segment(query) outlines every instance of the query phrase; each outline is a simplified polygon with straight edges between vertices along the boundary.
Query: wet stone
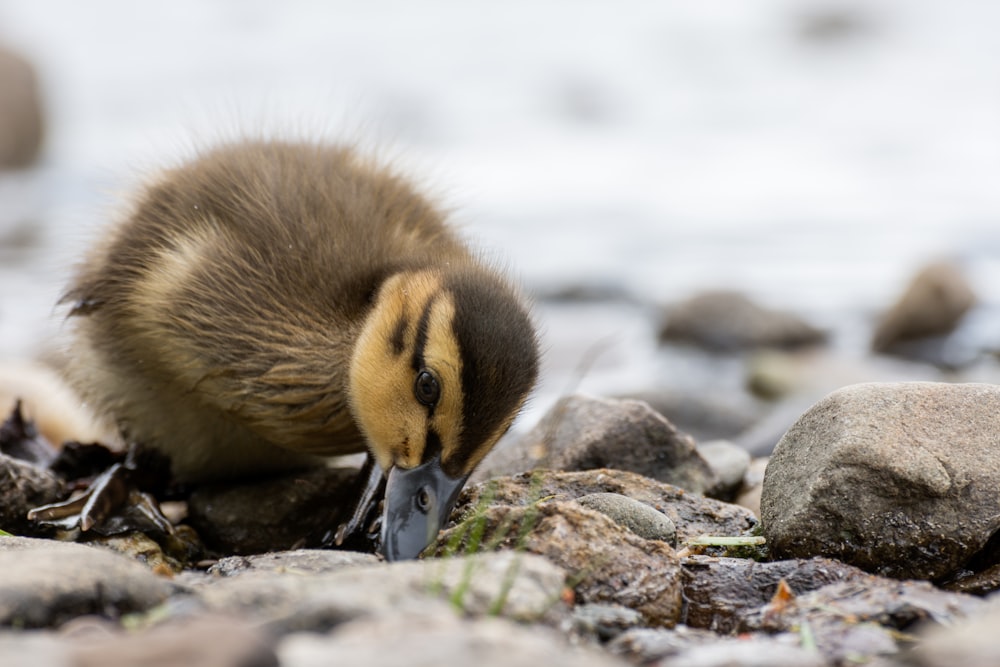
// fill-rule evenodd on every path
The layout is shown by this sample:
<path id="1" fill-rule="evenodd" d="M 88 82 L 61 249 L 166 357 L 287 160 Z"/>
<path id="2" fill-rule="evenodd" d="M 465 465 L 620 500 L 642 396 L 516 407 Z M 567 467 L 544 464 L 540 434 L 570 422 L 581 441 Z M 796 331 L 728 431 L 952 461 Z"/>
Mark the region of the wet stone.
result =
<path id="1" fill-rule="evenodd" d="M 440 534 L 438 542 L 438 553 L 458 548 L 516 549 L 543 556 L 563 568 L 575 583 L 574 590 L 578 602 L 622 605 L 641 613 L 647 625 L 670 627 L 676 623 L 681 613 L 680 567 L 675 551 L 666 542 L 644 539 L 618 525 L 606 516 L 575 503 L 548 501 L 525 507 L 493 506 Z"/>
<path id="2" fill-rule="evenodd" d="M 617 636 L 628 629 L 644 625 L 642 617 L 638 612 L 619 605 L 595 604 L 581 604 L 573 608 L 572 615 L 572 621 L 574 629 L 579 634 L 592 636 L 601 641 L 607 641 Z"/>
<path id="3" fill-rule="evenodd" d="M 588 508 L 604 514 L 621 526 L 646 539 L 661 540 L 676 546 L 676 527 L 670 518 L 648 505 L 620 494 L 606 493 L 594 493 L 577 498 L 576 502 Z"/>
<path id="4" fill-rule="evenodd" d="M 995 445 L 1000 422 L 1000 385 L 915 382 L 853 385 L 830 394 L 805 413 L 782 438 L 768 464 L 762 490 L 761 507 L 764 532 L 775 558 L 830 556 L 872 572 L 899 578 L 938 579 L 963 569 L 982 570 L 997 562 L 996 550 L 988 545 L 1000 526 L 995 490 L 1000 487 L 1000 452 Z"/>
<path id="5" fill-rule="evenodd" d="M 721 634 L 731 634 L 739 628 L 745 616 L 756 611 L 771 600 L 777 590 L 778 582 L 783 579 L 796 593 L 804 593 L 837 581 L 866 579 L 870 576 L 861 570 L 830 559 L 820 558 L 762 563 L 740 558 L 719 558 L 704 556 L 692 556 L 682 560 L 685 603 L 687 603 L 682 621 L 690 627 L 708 629 Z"/>
<path id="6" fill-rule="evenodd" d="M 283 550 L 301 546 L 318 545 L 327 531 L 335 529 L 339 522 L 338 511 L 352 506 L 357 470 L 348 468 L 318 468 L 252 483 L 215 484 L 200 487 L 191 494 L 188 505 L 189 521 L 207 546 L 222 553 L 243 555 Z"/>
<path id="7" fill-rule="evenodd" d="M 942 591 L 925 582 L 893 580 L 870 575 L 866 578 L 834 583 L 785 601 L 773 601 L 745 619 L 741 629 L 745 631 L 794 631 L 807 625 L 819 650 L 830 662 L 841 665 L 844 661 L 898 653 L 900 649 L 899 642 L 922 623 L 929 621 L 949 625 L 981 611 L 986 603 L 975 597 Z"/>
<path id="8" fill-rule="evenodd" d="M 76 544 L 16 537 L 0 537 L 0 625 L 32 628 L 55 626 L 80 615 L 95 613 L 109 615 L 118 615 L 145 610 L 165 600 L 174 588 L 169 582 L 155 575 L 147 568 L 127 558 L 103 549 Z"/>
<path id="9" fill-rule="evenodd" d="M 741 447 L 726 441 L 713 441 L 698 445 L 698 453 L 706 462 L 713 471 L 716 479 L 716 485 L 710 490 L 708 495 L 717 498 L 729 501 L 733 499 L 743 483 L 744 478 L 751 464 L 751 458 L 749 453 Z"/>
<path id="10" fill-rule="evenodd" d="M 715 479 L 712 470 L 699 454 L 691 437 L 679 431 L 664 417 L 640 401 L 571 396 L 560 400 L 531 431 L 518 440 L 504 444 L 488 456 L 473 479 L 478 481 L 497 476 L 520 473 L 538 468 L 566 471 L 592 470 L 606 467 L 630 471 L 701 494 L 715 485 Z"/>
<path id="11" fill-rule="evenodd" d="M 65 484 L 57 477 L 50 472 L 31 463 L 0 454 L 0 479 L 5 480 L 0 486 L 0 528 L 10 533 L 31 535 L 39 532 L 39 527 L 27 519 L 27 512 L 36 507 L 61 500 L 66 494 Z"/>
<path id="12" fill-rule="evenodd" d="M 558 500 L 573 500 L 593 493 L 612 493 L 622 495 L 645 504 L 662 513 L 672 520 L 677 530 L 677 538 L 680 543 L 705 534 L 734 536 L 743 534 L 757 526 L 758 522 L 754 514 L 745 508 L 687 492 L 680 488 L 626 471 L 604 469 L 578 472 L 539 471 L 499 478 L 466 487 L 460 497 L 453 516 L 459 516 L 489 505 L 501 505 L 528 506 L 542 498 Z"/>

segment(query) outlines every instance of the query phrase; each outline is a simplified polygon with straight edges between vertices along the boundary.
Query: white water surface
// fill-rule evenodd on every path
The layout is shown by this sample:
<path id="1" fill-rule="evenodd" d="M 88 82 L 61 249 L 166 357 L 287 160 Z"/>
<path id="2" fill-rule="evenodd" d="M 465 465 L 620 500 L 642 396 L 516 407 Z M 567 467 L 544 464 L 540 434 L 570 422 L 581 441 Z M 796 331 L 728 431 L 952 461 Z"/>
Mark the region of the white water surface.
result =
<path id="1" fill-rule="evenodd" d="M 740 288 L 765 303 L 797 311 L 863 347 L 868 318 L 891 301 L 920 263 L 943 256 L 961 261 L 985 305 L 979 335 L 996 336 L 1000 281 L 1000 4 L 975 0 L 668 2 L 513 1 L 500 3 L 381 0 L 371 2 L 255 1 L 1 0 L 0 41 L 34 60 L 43 83 L 50 129 L 42 164 L 29 172 L 0 175 L 0 241 L 29 229 L 32 243 L 0 249 L 0 359 L 45 355 L 62 322 L 52 305 L 87 240 L 144 173 L 191 153 L 191 147 L 246 131 L 353 139 L 377 148 L 412 173 L 449 206 L 470 237 L 513 266 L 529 288 L 542 291 L 579 283 L 618 286 L 648 303 L 670 303 L 706 286 Z M 590 352 L 601 350 L 580 388 L 619 391 L 672 382 L 658 356 L 648 310 L 620 305 L 539 307 L 548 360 L 538 409 L 569 386 Z"/>

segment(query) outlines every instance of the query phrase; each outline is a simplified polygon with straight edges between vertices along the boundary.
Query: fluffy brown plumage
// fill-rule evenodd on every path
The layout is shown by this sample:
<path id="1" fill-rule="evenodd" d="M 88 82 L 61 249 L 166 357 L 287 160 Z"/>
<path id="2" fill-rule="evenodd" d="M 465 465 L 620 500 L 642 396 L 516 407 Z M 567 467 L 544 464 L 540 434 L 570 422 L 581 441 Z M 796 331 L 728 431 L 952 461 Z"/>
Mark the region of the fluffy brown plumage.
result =
<path id="1" fill-rule="evenodd" d="M 434 459 L 449 477 L 463 480 L 513 421 L 537 376 L 537 345 L 533 328 L 517 293 L 496 269 L 479 261 L 445 223 L 441 214 L 403 179 L 341 147 L 305 143 L 247 142 L 222 146 L 164 174 L 141 193 L 129 215 L 89 255 L 67 293 L 75 323 L 75 345 L 70 373 L 74 384 L 97 411 L 114 419 L 127 440 L 160 449 L 171 457 L 176 477 L 187 480 L 227 479 L 303 466 L 323 456 L 369 450 L 384 471 L 412 469 Z"/>

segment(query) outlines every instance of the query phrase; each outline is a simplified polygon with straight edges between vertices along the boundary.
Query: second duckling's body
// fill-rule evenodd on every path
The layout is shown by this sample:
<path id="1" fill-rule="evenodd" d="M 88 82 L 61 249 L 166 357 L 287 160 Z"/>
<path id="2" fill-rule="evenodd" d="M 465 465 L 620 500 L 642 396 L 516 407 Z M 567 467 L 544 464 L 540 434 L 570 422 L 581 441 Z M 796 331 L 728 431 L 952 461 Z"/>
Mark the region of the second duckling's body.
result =
<path id="1" fill-rule="evenodd" d="M 459 486 L 512 422 L 538 374 L 535 334 L 521 302 L 504 277 L 472 255 L 433 207 L 404 181 L 343 148 L 301 143 L 247 142 L 219 148 L 163 176 L 140 196 L 128 218 L 93 252 L 68 293 L 78 325 L 71 375 L 90 404 L 116 421 L 127 440 L 160 449 L 170 456 L 176 478 L 193 481 L 236 478 L 303 466 L 319 457 L 368 450 L 392 482 L 392 470 L 407 471 L 430 465 Z"/>

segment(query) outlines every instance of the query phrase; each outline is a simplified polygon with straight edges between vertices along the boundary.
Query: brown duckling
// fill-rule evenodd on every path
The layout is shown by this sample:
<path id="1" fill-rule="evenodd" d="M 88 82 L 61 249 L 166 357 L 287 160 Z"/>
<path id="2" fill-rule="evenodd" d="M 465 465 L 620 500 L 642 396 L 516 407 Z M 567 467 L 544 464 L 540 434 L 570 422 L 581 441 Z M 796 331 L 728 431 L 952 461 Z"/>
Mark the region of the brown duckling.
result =
<path id="1" fill-rule="evenodd" d="M 386 485 L 380 549 L 389 560 L 416 557 L 445 521 L 464 482 L 514 420 L 537 377 L 538 342 L 526 308 L 508 279 L 470 250 L 444 221 L 443 215 L 403 179 L 347 148 L 311 143 L 251 141 L 220 146 L 165 174 L 142 191 L 129 215 L 89 255 L 67 293 L 76 325 L 70 379 L 92 407 L 115 421 L 127 441 L 160 450 L 170 457 L 175 480 L 227 480 L 291 469 L 321 461 L 321 457 L 368 451 L 372 463 L 350 529 L 354 530 L 376 498 L 384 474 Z"/>

